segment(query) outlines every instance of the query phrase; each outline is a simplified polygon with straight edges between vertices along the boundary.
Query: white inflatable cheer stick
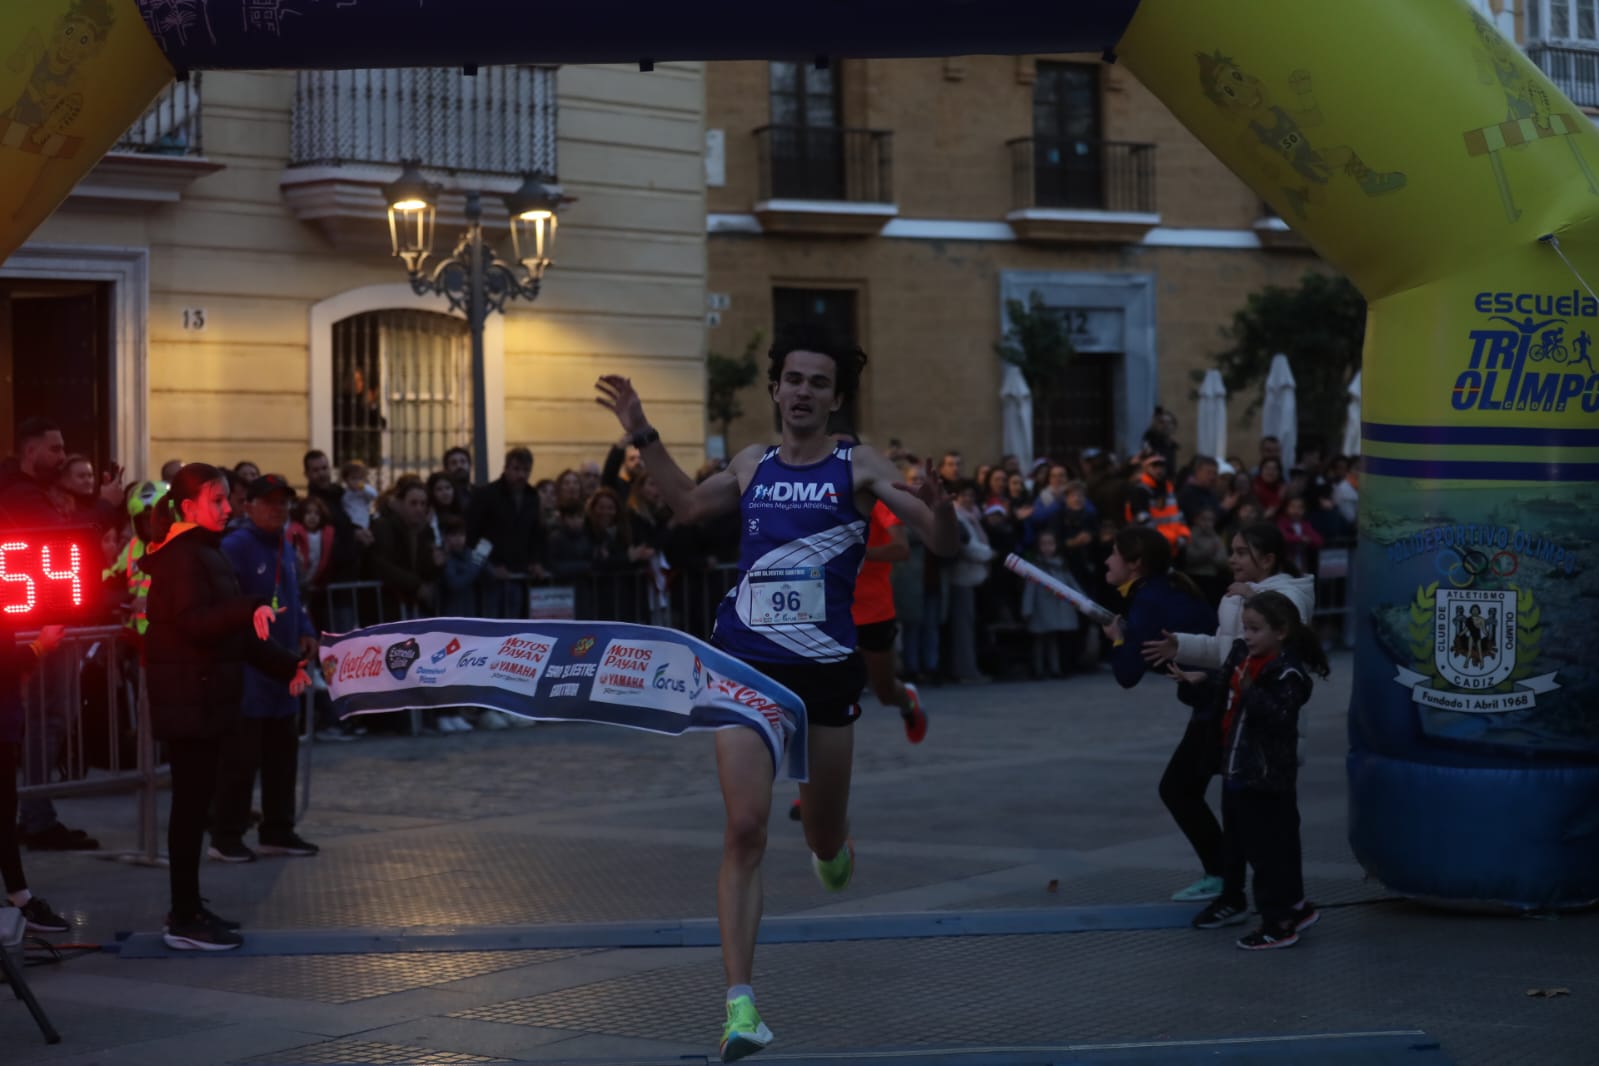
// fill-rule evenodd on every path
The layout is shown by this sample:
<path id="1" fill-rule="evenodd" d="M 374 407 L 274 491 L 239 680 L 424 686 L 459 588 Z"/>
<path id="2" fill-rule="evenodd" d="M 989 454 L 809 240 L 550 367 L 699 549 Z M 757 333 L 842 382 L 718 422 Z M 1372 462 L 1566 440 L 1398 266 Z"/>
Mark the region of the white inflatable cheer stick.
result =
<path id="1" fill-rule="evenodd" d="M 1115 615 L 1077 590 L 1061 582 L 1014 553 L 1008 555 L 1004 561 L 1006 567 L 1026 580 L 1036 584 L 1057 597 L 1070 603 L 1094 624 L 1105 625 L 1116 619 Z"/>

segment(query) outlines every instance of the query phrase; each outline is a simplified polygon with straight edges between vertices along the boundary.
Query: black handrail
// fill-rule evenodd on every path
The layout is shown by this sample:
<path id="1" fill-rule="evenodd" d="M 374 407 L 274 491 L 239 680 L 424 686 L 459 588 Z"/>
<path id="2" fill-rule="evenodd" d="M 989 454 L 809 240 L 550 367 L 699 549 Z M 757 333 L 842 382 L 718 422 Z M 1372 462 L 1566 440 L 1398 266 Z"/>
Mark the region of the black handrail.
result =
<path id="1" fill-rule="evenodd" d="M 1155 145 L 1145 143 L 1029 137 L 1007 141 L 1012 161 L 1014 209 L 1039 208 L 1059 208 L 1142 213 L 1155 213 Z"/>
<path id="2" fill-rule="evenodd" d="M 171 84 L 111 148 L 115 152 L 178 156 L 202 156 L 201 124 L 201 73 L 193 72 L 189 78 Z"/>
<path id="3" fill-rule="evenodd" d="M 873 203 L 893 203 L 891 131 L 837 127 L 768 125 L 755 129 L 759 167 L 759 199 L 789 199 Z"/>

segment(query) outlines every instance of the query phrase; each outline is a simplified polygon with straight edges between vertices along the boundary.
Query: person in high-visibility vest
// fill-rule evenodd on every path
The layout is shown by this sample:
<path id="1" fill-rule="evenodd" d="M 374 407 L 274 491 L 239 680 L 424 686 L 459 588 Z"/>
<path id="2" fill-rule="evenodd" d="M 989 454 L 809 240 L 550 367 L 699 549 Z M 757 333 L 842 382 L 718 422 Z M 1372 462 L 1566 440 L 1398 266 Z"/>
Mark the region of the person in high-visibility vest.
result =
<path id="1" fill-rule="evenodd" d="M 1141 461 L 1142 471 L 1133 479 L 1125 508 L 1126 524 L 1150 526 L 1160 532 L 1170 543 L 1174 556 L 1185 547 L 1191 536 L 1191 531 L 1184 521 L 1172 483 L 1168 480 L 1166 458 L 1158 453 L 1145 453 Z"/>
<path id="2" fill-rule="evenodd" d="M 153 507 L 165 496 L 168 489 L 167 483 L 162 481 L 144 481 L 137 486 L 128 498 L 127 509 L 134 528 L 134 535 L 101 576 L 105 582 L 119 576 L 126 580 L 130 598 L 129 614 L 124 626 L 134 635 L 142 638 L 148 626 L 146 607 L 150 578 L 139 566 L 150 538 L 150 518 Z"/>

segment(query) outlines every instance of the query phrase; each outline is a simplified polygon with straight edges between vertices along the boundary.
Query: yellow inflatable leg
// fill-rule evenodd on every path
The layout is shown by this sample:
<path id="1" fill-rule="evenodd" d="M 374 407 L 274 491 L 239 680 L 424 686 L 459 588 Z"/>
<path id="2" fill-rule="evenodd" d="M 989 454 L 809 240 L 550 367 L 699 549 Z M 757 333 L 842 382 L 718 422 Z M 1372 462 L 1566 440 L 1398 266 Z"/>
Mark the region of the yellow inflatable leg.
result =
<path id="1" fill-rule="evenodd" d="M 1462 0 L 1225 0 L 1142 0 L 1117 50 L 1121 59 L 1210 148 L 1364 292 L 1370 302 L 1365 350 L 1360 526 L 1353 606 L 1358 625 L 1354 693 L 1349 711 L 1350 839 L 1358 860 L 1391 888 L 1414 896 L 1534 908 L 1577 906 L 1599 898 L 1599 675 L 1592 644 L 1594 602 L 1599 596 L 1599 383 L 1591 351 L 1599 333 L 1599 184 L 1586 160 L 1599 157 L 1596 129 L 1518 50 Z"/>

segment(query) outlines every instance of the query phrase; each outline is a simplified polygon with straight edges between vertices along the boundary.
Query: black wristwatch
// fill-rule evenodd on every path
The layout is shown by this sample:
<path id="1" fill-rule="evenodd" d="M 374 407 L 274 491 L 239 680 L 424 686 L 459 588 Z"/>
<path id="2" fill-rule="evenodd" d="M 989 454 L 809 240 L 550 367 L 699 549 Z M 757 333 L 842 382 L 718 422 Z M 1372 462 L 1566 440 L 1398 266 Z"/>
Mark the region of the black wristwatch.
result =
<path id="1" fill-rule="evenodd" d="M 629 438 L 629 443 L 642 451 L 645 447 L 660 440 L 660 436 L 657 430 L 651 426 L 632 434 Z"/>

